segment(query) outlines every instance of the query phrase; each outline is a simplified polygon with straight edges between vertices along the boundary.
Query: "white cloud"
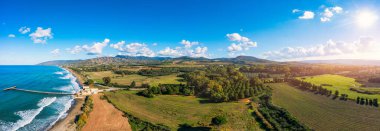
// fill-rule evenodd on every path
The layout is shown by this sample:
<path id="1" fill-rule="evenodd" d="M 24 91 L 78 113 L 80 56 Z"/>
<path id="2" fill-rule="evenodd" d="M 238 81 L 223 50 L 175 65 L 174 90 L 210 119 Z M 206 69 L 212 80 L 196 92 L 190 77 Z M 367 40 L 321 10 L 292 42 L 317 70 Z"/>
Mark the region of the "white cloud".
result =
<path id="1" fill-rule="evenodd" d="M 115 49 L 116 49 L 121 52 L 125 52 L 128 54 L 126 55 L 135 56 L 141 56 L 154 57 L 156 55 L 155 52 L 148 48 L 149 47 L 145 44 L 137 43 L 132 43 L 125 45 L 125 42 L 123 41 L 121 41 L 115 44 L 111 44 L 110 46 Z"/>
<path id="2" fill-rule="evenodd" d="M 362 37 L 357 41 L 356 41 L 349 43 L 341 41 L 336 41 L 330 40 L 325 43 L 326 44 L 321 44 L 311 47 L 287 47 L 282 49 L 278 51 L 270 51 L 263 54 L 266 58 L 276 60 L 284 60 L 301 58 L 302 59 L 313 57 L 325 57 L 343 55 L 358 54 L 377 51 L 379 48 L 375 43 L 374 39 L 370 37 Z"/>
<path id="3" fill-rule="evenodd" d="M 109 46 L 120 51 L 124 51 L 123 47 L 125 43 L 125 41 L 121 41 L 115 44 L 112 44 Z"/>
<path id="4" fill-rule="evenodd" d="M 296 13 L 302 11 L 298 9 L 294 9 L 293 8 L 292 13 Z"/>
<path id="5" fill-rule="evenodd" d="M 191 42 L 187 40 L 182 40 L 180 43 L 184 45 L 186 48 L 190 48 L 195 45 L 198 45 L 200 43 L 198 42 Z"/>
<path id="6" fill-rule="evenodd" d="M 110 40 L 106 38 L 103 42 L 97 42 L 93 43 L 93 45 L 92 46 L 86 45 L 81 46 L 79 45 L 74 46 L 76 47 L 70 48 L 68 48 L 65 50 L 71 54 L 77 54 L 83 51 L 87 52 L 87 55 L 101 55 L 103 50 L 108 44 L 110 41 Z"/>
<path id="7" fill-rule="evenodd" d="M 257 43 L 252 41 L 248 38 L 240 35 L 241 34 L 235 33 L 231 33 L 233 34 L 228 34 L 226 35 L 230 41 L 234 42 L 238 42 L 237 43 L 233 43 L 227 48 L 229 52 L 233 52 L 245 50 L 249 50 L 250 48 L 257 47 Z"/>
<path id="8" fill-rule="evenodd" d="M 327 22 L 331 20 L 330 18 L 325 17 L 321 17 L 320 20 L 322 22 Z"/>
<path id="9" fill-rule="evenodd" d="M 157 43 L 153 43 L 152 46 L 157 46 L 158 44 Z"/>
<path id="10" fill-rule="evenodd" d="M 331 18 L 336 14 L 341 14 L 343 12 L 343 8 L 338 6 L 334 6 L 336 7 L 324 7 L 324 10 L 322 14 L 321 13 L 322 17 L 320 19 L 321 22 L 327 22 L 331 21 Z"/>
<path id="11" fill-rule="evenodd" d="M 208 48 L 206 47 L 199 47 L 198 45 L 197 49 L 196 47 L 194 51 L 191 50 L 189 53 L 189 56 L 194 57 L 208 57 L 206 53 L 207 53 Z"/>
<path id="12" fill-rule="evenodd" d="M 243 49 L 241 46 L 234 43 L 233 43 L 228 47 L 228 51 L 242 51 Z"/>
<path id="13" fill-rule="evenodd" d="M 334 6 L 336 7 L 332 7 L 332 10 L 337 13 L 338 13 L 338 14 L 343 12 L 343 8 L 338 6 Z"/>
<path id="14" fill-rule="evenodd" d="M 192 47 L 192 46 L 197 45 L 199 45 L 199 42 L 191 42 L 186 40 L 182 40 L 180 43 L 185 46 L 183 47 L 179 47 L 173 48 L 167 47 L 164 49 L 159 51 L 158 54 L 161 56 L 177 57 L 182 56 L 199 57 L 209 57 L 209 54 L 207 54 L 208 48 L 206 47 L 197 46 L 194 50 Z"/>
<path id="15" fill-rule="evenodd" d="M 29 32 L 30 32 L 30 28 L 29 28 L 25 26 L 23 27 L 22 27 L 18 30 L 21 34 L 25 34 Z"/>
<path id="16" fill-rule="evenodd" d="M 313 19 L 315 15 L 314 12 L 310 11 L 304 11 L 302 16 L 297 17 L 300 19 Z"/>
<path id="17" fill-rule="evenodd" d="M 54 55 L 54 56 L 58 56 L 60 53 L 60 49 L 55 49 L 50 52 L 50 53 Z"/>
<path id="18" fill-rule="evenodd" d="M 17 37 L 13 34 L 9 34 L 8 37 L 10 38 L 14 38 Z"/>
<path id="19" fill-rule="evenodd" d="M 30 36 L 34 43 L 40 43 L 45 44 L 47 41 L 48 40 L 53 38 L 53 35 L 51 31 L 51 28 L 43 29 L 42 27 L 38 27 L 36 31 L 35 32 L 30 34 L 29 36 Z"/>
<path id="20" fill-rule="evenodd" d="M 75 47 L 71 48 L 67 48 L 66 50 L 71 54 L 77 54 L 81 52 L 83 50 L 81 46 L 77 45 Z"/>
<path id="21" fill-rule="evenodd" d="M 182 48 L 178 47 L 175 49 L 169 48 L 171 47 L 166 47 L 165 49 L 158 52 L 159 55 L 164 56 L 172 56 L 174 57 L 183 56 L 182 51 L 181 53 L 181 49 Z"/>
<path id="22" fill-rule="evenodd" d="M 86 54 L 91 55 L 98 55 L 102 54 L 102 52 L 103 48 L 107 46 L 110 41 L 110 40 L 106 38 L 103 42 L 95 42 L 92 46 L 84 45 L 82 47 L 83 50 L 89 53 Z"/>

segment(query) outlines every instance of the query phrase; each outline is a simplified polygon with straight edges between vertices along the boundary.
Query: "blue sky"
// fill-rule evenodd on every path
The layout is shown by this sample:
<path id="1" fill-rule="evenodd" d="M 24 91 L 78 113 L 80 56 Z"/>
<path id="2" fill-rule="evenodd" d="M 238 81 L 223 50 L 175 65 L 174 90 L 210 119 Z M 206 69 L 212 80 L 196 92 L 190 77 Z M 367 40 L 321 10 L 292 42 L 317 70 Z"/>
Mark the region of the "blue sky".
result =
<path id="1" fill-rule="evenodd" d="M 152 56 L 168 56 L 173 57 L 184 56 L 216 58 L 221 57 L 234 57 L 238 55 L 247 55 L 281 61 L 313 59 L 347 59 L 351 58 L 366 59 L 379 59 L 377 38 L 379 38 L 380 30 L 378 19 L 380 3 L 374 0 L 284 0 L 279 1 L 271 0 L 238 0 L 234 1 L 226 0 L 140 0 L 132 1 L 126 0 L 88 1 L 68 0 L 62 1 L 0 0 L 0 64 L 34 64 L 49 60 L 76 59 L 84 59 L 105 56 L 113 56 L 118 54 Z"/>

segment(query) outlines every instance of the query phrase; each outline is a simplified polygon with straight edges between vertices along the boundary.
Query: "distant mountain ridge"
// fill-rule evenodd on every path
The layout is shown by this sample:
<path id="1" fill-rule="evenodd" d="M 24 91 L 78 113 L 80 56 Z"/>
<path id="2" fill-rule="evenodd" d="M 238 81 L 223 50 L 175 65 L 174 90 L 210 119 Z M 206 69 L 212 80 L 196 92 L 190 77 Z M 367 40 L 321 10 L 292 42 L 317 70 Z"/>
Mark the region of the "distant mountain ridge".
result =
<path id="1" fill-rule="evenodd" d="M 227 61 L 236 61 L 234 62 L 241 61 L 246 61 L 253 62 L 257 62 L 268 63 L 273 62 L 275 61 L 265 60 L 267 59 L 262 59 L 250 56 L 238 56 L 234 58 L 217 58 L 214 60 Z"/>
<path id="2" fill-rule="evenodd" d="M 65 64 L 66 65 L 78 63 L 84 61 L 82 60 L 56 60 L 52 61 L 48 61 L 37 64 L 40 65 L 61 65 Z"/>
<path id="3" fill-rule="evenodd" d="M 39 65 L 85 65 L 106 64 L 112 64 L 116 65 L 123 64 L 133 65 L 150 64 L 161 64 L 165 62 L 182 61 L 188 61 L 209 62 L 216 62 L 216 61 L 233 63 L 237 64 L 252 63 L 268 63 L 275 62 L 269 60 L 257 58 L 252 56 L 238 56 L 234 58 L 219 58 L 211 59 L 203 57 L 194 57 L 184 56 L 175 58 L 167 57 L 154 57 L 138 56 L 118 55 L 114 57 L 101 57 L 84 60 L 59 60 L 43 62 L 38 64 Z"/>
<path id="4" fill-rule="evenodd" d="M 353 59 L 336 59 L 334 60 L 310 60 L 300 61 L 304 63 L 309 63 L 318 64 L 316 63 L 323 64 L 334 64 L 351 65 L 363 65 L 376 66 L 380 66 L 380 60 L 369 60 Z"/>

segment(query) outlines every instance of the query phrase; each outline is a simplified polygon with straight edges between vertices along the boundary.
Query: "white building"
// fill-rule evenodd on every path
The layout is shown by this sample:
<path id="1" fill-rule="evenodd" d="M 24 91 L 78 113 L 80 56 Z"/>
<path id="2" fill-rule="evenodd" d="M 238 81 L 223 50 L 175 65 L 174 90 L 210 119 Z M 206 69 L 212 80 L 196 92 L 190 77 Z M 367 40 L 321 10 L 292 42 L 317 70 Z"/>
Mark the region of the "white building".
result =
<path id="1" fill-rule="evenodd" d="M 100 91 L 96 88 L 91 88 L 88 86 L 83 86 L 83 89 L 78 93 L 81 95 L 89 95 L 96 94 Z"/>

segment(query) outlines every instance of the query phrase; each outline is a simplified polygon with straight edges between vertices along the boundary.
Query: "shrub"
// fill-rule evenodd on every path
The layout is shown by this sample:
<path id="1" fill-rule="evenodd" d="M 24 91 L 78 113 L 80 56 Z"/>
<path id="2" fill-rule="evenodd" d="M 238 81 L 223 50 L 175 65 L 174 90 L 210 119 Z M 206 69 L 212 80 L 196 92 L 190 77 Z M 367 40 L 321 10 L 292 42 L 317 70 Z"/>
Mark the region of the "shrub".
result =
<path id="1" fill-rule="evenodd" d="M 104 84 L 106 85 L 110 84 L 111 80 L 111 78 L 109 77 L 103 77 L 102 79 Z"/>
<path id="2" fill-rule="evenodd" d="M 89 113 L 92 111 L 93 105 L 93 101 L 91 96 L 87 96 L 85 100 L 85 102 L 82 108 L 80 109 L 84 112 L 78 116 L 77 115 L 78 119 L 74 122 L 77 124 L 77 130 L 81 130 L 86 123 L 87 122 Z"/>
<path id="3" fill-rule="evenodd" d="M 227 123 L 227 118 L 224 116 L 217 116 L 211 119 L 213 120 L 211 121 L 213 125 L 218 125 L 216 126 L 222 125 L 226 123 Z"/>

